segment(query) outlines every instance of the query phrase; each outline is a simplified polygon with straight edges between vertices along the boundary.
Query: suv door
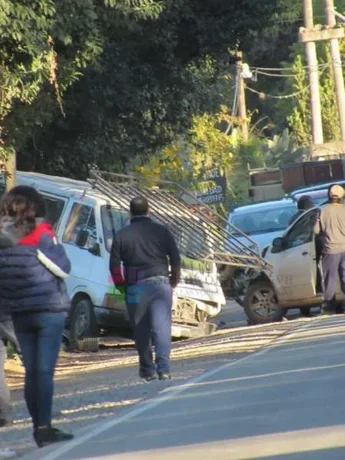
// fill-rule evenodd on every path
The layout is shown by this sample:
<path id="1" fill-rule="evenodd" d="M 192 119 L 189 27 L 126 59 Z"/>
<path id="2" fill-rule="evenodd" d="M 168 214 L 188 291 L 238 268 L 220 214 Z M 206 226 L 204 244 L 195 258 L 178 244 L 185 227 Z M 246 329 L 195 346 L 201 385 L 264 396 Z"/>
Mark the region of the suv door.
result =
<path id="1" fill-rule="evenodd" d="M 287 232 L 283 237 L 284 245 L 284 249 L 276 253 L 271 246 L 271 253 L 268 260 L 272 263 L 274 271 L 275 285 L 280 304 L 286 304 L 293 303 L 297 300 L 302 300 L 307 301 L 316 297 L 316 280 L 317 276 L 316 253 L 314 231 L 314 225 L 316 220 L 318 209 L 312 209 L 304 214 Z"/>

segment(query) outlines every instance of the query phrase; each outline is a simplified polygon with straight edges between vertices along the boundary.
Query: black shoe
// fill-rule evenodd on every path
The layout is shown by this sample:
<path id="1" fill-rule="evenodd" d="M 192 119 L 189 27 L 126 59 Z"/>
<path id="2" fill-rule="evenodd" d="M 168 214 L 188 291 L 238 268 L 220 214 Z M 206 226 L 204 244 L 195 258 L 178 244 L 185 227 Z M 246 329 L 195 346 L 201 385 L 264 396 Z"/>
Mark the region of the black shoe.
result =
<path id="1" fill-rule="evenodd" d="M 171 379 L 171 375 L 169 373 L 159 372 L 158 375 L 159 376 L 159 380 L 169 380 Z"/>
<path id="2" fill-rule="evenodd" d="M 322 306 L 320 310 L 321 315 L 324 316 L 334 315 L 336 313 L 334 308 L 327 306 Z"/>
<path id="3" fill-rule="evenodd" d="M 75 437 L 72 434 L 64 432 L 56 428 L 52 427 L 45 428 L 41 428 L 34 431 L 34 438 L 38 447 L 43 447 L 53 443 L 66 441 L 71 440 Z"/>
<path id="4" fill-rule="evenodd" d="M 146 376 L 142 374 L 140 374 L 140 378 L 141 378 L 147 382 L 151 382 L 157 379 L 157 375 L 155 374 L 146 375 Z"/>

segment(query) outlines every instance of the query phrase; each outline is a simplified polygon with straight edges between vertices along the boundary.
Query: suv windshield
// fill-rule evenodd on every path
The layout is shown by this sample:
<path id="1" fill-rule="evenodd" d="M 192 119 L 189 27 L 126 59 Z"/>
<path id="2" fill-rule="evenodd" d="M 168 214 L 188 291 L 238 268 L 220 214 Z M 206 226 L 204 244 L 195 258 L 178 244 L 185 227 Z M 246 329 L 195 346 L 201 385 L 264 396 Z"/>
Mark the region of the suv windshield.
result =
<path id="1" fill-rule="evenodd" d="M 297 211 L 297 207 L 295 203 L 290 205 L 278 206 L 273 208 L 271 207 L 249 210 L 248 211 L 235 213 L 231 216 L 230 223 L 241 230 L 248 235 L 273 232 L 285 230 L 288 226 L 291 218 Z"/>

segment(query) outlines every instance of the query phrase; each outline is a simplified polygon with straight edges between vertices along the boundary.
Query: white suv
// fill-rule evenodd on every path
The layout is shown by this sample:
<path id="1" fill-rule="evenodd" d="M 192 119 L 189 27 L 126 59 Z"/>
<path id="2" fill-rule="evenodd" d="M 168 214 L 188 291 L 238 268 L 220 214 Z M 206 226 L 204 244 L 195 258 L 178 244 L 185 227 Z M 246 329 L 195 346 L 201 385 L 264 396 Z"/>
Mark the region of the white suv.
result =
<path id="1" fill-rule="evenodd" d="M 323 303 L 322 280 L 321 266 L 317 263 L 319 256 L 318 243 L 313 230 L 319 208 L 313 208 L 300 216 L 285 232 L 282 237 L 274 239 L 271 245 L 265 249 L 264 257 L 272 266 L 272 270 L 258 272 L 251 281 L 245 295 L 244 306 L 246 314 L 251 324 L 259 324 L 277 321 L 281 320 L 288 309 L 295 308 L 319 306 Z M 337 300 L 342 300 L 342 295 L 339 281 L 337 293 Z"/>

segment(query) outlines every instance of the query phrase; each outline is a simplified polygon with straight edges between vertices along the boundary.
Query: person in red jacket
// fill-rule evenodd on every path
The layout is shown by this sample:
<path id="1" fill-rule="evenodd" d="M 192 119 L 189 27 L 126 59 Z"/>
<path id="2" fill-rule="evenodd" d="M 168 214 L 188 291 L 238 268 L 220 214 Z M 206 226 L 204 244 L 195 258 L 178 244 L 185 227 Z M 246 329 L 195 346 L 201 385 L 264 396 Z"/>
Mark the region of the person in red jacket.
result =
<path id="1" fill-rule="evenodd" d="M 73 435 L 62 431 L 52 426 L 53 378 L 65 324 L 66 314 L 70 307 L 70 303 L 63 280 L 69 273 L 71 267 L 63 246 L 57 243 L 54 233 L 50 225 L 42 221 L 44 214 L 44 202 L 42 197 L 33 187 L 17 186 L 8 192 L 0 201 L 0 303 L 2 310 L 12 316 L 15 331 L 21 350 L 25 373 L 25 399 L 33 424 L 35 440 L 39 448 L 52 443 L 73 439 Z"/>

